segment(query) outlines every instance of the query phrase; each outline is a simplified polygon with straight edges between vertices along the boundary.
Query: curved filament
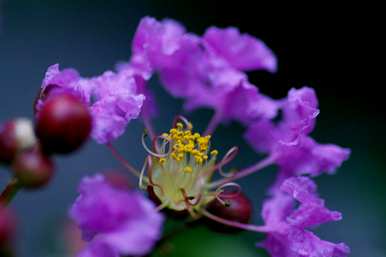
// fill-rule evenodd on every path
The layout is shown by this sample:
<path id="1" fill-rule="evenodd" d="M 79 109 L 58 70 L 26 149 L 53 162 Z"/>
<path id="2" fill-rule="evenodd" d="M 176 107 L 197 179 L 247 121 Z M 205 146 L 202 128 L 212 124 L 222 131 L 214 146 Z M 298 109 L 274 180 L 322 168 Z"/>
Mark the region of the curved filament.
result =
<path id="1" fill-rule="evenodd" d="M 216 197 L 220 202 L 224 202 L 225 201 L 221 199 L 221 194 L 225 192 L 226 192 L 226 188 L 232 187 L 236 188 L 236 191 L 231 193 L 228 193 L 226 194 L 227 198 L 234 198 L 240 195 L 242 190 L 241 186 L 238 184 L 233 182 L 229 182 L 222 185 L 218 188 L 216 190 Z"/>
<path id="2" fill-rule="evenodd" d="M 148 178 L 149 184 L 150 186 L 159 188 L 160 191 L 163 196 L 164 194 L 164 192 L 162 187 L 158 184 L 154 183 L 153 178 L 153 172 L 152 165 L 152 161 L 150 156 L 147 157 L 148 162 L 147 167 L 148 165 Z"/>
<path id="3" fill-rule="evenodd" d="M 145 141 L 145 140 L 147 136 L 146 130 L 142 135 L 141 142 L 146 152 L 152 156 L 160 158 L 165 158 L 170 154 L 168 153 L 158 153 L 151 150 L 147 145 Z M 158 138 L 157 136 L 156 138 Z"/>
<path id="4" fill-rule="evenodd" d="M 186 129 L 191 130 L 193 127 L 191 123 L 183 116 L 181 115 L 179 115 L 175 117 L 172 125 L 174 127 L 176 127 L 177 123 L 180 121 L 184 124 Z"/>

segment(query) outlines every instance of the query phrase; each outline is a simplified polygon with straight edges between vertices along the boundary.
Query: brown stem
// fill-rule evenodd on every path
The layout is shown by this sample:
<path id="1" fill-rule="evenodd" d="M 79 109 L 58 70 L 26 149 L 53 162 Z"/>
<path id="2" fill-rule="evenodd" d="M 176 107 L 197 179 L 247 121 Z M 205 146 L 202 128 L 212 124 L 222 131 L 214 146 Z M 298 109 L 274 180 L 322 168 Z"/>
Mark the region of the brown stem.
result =
<path id="1" fill-rule="evenodd" d="M 140 172 L 129 163 L 118 151 L 111 143 L 109 143 L 105 145 L 107 146 L 107 147 L 111 152 L 114 158 L 119 162 L 125 167 L 126 167 L 129 172 L 131 172 L 134 176 L 139 177 L 140 177 Z"/>
<path id="2" fill-rule="evenodd" d="M 0 203 L 4 204 L 5 205 L 9 204 L 17 193 L 21 187 L 21 186 L 17 178 L 13 178 L 7 185 L 3 191 L 0 196 Z"/>

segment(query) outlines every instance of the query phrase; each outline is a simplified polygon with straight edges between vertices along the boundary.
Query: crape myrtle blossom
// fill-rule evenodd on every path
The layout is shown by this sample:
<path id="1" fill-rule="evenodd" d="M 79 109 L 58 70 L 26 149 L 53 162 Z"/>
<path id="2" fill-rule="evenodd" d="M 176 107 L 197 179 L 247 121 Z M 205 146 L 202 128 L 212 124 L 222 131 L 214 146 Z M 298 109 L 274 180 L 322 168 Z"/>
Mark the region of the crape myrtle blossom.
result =
<path id="1" fill-rule="evenodd" d="M 166 90 L 175 97 L 179 97 L 185 99 L 185 108 L 190 111 L 200 107 L 214 108 L 216 115 L 216 123 L 228 120 L 237 120 L 243 122 L 247 122 L 261 116 L 271 118 L 276 115 L 277 104 L 268 97 L 261 95 L 256 87 L 249 82 L 245 71 L 261 69 L 272 72 L 276 71 L 276 58 L 270 49 L 261 41 L 247 34 L 242 34 L 235 28 L 222 29 L 214 27 L 209 28 L 202 37 L 187 32 L 182 25 L 172 20 L 164 20 L 160 22 L 150 17 L 145 17 L 141 21 L 134 37 L 130 64 L 146 78 L 151 72 L 157 72 Z M 243 103 L 243 109 L 240 108 L 240 103 Z"/>
<path id="2" fill-rule="evenodd" d="M 263 205 L 262 215 L 266 225 L 270 231 L 263 243 L 258 245 L 263 247 L 274 257 L 347 257 L 350 251 L 348 247 L 342 243 L 336 244 L 322 240 L 312 233 L 309 229 L 327 222 L 340 220 L 342 217 L 339 212 L 329 210 L 325 205 L 323 199 L 319 198 L 316 192 L 316 185 L 310 178 L 304 177 L 293 177 L 284 181 L 279 190 L 268 200 Z M 295 210 L 294 208 L 295 200 L 300 204 Z"/>
<path id="3" fill-rule="evenodd" d="M 279 168 L 279 175 L 276 186 L 279 186 L 284 179 L 295 175 L 308 174 L 315 176 L 320 175 L 323 171 L 331 175 L 341 165 L 343 161 L 347 160 L 350 154 L 350 150 L 331 144 L 319 144 L 309 136 L 315 126 L 316 118 L 319 113 L 318 102 L 314 90 L 308 87 L 304 87 L 300 89 L 291 89 L 288 94 L 287 98 L 281 101 L 282 120 L 276 124 L 273 120 L 263 119 L 253 123 L 249 126 L 245 135 L 246 139 L 256 151 L 261 152 L 268 153 L 274 162 Z"/>
<path id="4" fill-rule="evenodd" d="M 125 166 L 138 180 L 140 189 L 146 190 L 153 201 L 157 203 L 157 208 L 139 193 L 114 187 L 101 175 L 84 178 L 79 188 L 79 196 L 70 211 L 70 215 L 82 231 L 87 246 L 78 257 L 104 257 L 135 256 L 148 254 L 160 236 L 163 217 L 158 212 L 164 209 L 186 215 L 193 219 L 207 218 L 227 226 L 267 234 L 266 240 L 261 244 L 273 257 L 346 257 L 350 249 L 343 244 L 335 244 L 319 239 L 309 229 L 327 222 L 341 220 L 340 213 L 327 209 L 323 200 L 316 195 L 316 185 L 305 175 L 316 176 L 325 173 L 332 174 L 349 156 L 351 150 L 330 144 L 319 144 L 309 136 L 314 128 L 319 111 L 317 98 L 313 89 L 306 87 L 290 90 L 286 99 L 274 100 L 262 94 L 249 80 L 246 72 L 256 70 L 275 72 L 277 64 L 274 54 L 263 42 L 234 28 L 208 28 L 202 36 L 190 33 L 180 24 L 172 20 L 158 21 L 148 16 L 141 20 L 133 40 L 131 60 L 118 64 L 115 71 L 107 71 L 97 77 L 83 78 L 73 69 L 60 70 L 58 65 L 50 66 L 43 81 L 41 91 L 36 103 L 37 117 L 42 117 L 45 102 L 51 96 L 65 92 L 75 95 L 92 115 L 93 124 L 92 137 L 99 143 L 106 144 L 113 156 Z M 229 215 L 229 202 L 226 197 L 240 204 L 242 189 L 235 181 L 271 165 L 278 165 L 278 175 L 273 187 L 268 191 L 270 198 L 265 202 L 262 215 L 265 224 L 261 226 L 243 223 L 249 219 L 239 219 L 240 211 Z M 204 107 L 214 109 L 214 115 L 205 132 L 201 133 L 193 129 L 193 124 L 181 116 L 176 116 L 171 128 L 164 133 L 157 134 L 150 122 L 157 113 L 158 109 L 148 83 L 154 75 L 158 75 L 164 88 L 174 97 L 183 99 L 185 109 L 189 111 Z M 257 152 L 267 153 L 267 158 L 252 165 L 238 170 L 226 171 L 226 166 L 237 156 L 238 148 L 233 147 L 223 154 L 212 148 L 212 133 L 218 124 L 236 120 L 247 127 L 245 138 Z M 141 142 L 147 154 L 142 169 L 137 169 L 116 150 L 111 142 L 123 134 L 128 123 L 138 117 L 142 118 L 146 129 L 142 135 Z M 244 217 L 250 217 L 252 209 L 248 200 L 243 202 Z M 216 174 L 223 176 L 217 180 Z"/>
<path id="5" fill-rule="evenodd" d="M 89 106 L 93 119 L 93 126 L 92 137 L 99 143 L 109 143 L 123 134 L 126 127 L 130 120 L 135 119 L 139 116 L 145 96 L 139 92 L 140 88 L 137 84 L 138 80 L 131 74 L 126 72 L 116 72 L 108 71 L 99 76 L 92 78 L 82 78 L 76 70 L 72 69 L 65 69 L 60 71 L 58 63 L 49 67 L 44 78 L 40 95 L 36 103 L 36 111 L 38 112 L 47 97 L 53 94 L 58 94 L 64 91 L 69 92 L 79 97 L 83 103 Z"/>
<path id="6" fill-rule="evenodd" d="M 138 192 L 121 189 L 110 185 L 102 175 L 96 175 L 92 177 L 87 177 L 83 179 L 79 187 L 79 196 L 71 208 L 70 212 L 70 216 L 80 228 L 83 235 L 83 239 L 89 242 L 88 246 L 78 255 L 81 257 L 96 257 L 100 256 L 107 257 L 118 257 L 124 255 L 145 255 L 150 251 L 160 236 L 163 219 L 162 215 L 158 212 L 152 202 L 143 196 Z"/>

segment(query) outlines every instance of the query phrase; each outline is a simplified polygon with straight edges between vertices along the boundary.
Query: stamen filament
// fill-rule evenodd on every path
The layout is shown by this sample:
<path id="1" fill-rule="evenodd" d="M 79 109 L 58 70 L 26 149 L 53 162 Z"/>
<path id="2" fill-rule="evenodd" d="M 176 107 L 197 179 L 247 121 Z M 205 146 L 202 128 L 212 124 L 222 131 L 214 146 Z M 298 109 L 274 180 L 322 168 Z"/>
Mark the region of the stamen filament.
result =
<path id="1" fill-rule="evenodd" d="M 119 162 L 130 172 L 135 176 L 139 178 L 140 176 L 140 172 L 125 159 L 114 146 L 110 143 L 106 144 L 107 147 L 110 151 L 115 159 Z"/>
<path id="2" fill-rule="evenodd" d="M 139 185 L 139 188 L 144 189 L 146 189 L 148 182 L 149 182 L 147 177 L 145 176 L 145 172 L 149 165 L 149 161 L 150 163 L 149 158 L 146 158 L 140 173 L 139 182 L 138 181 Z M 146 185 L 143 184 L 146 183 Z"/>
<path id="3" fill-rule="evenodd" d="M 204 216 L 217 222 L 225 225 L 237 228 L 244 230 L 263 233 L 269 232 L 269 229 L 265 226 L 258 226 L 250 224 L 246 224 L 228 220 L 222 218 L 212 214 L 205 210 L 202 211 L 202 212 Z"/>
<path id="4" fill-rule="evenodd" d="M 213 133 L 216 129 L 220 123 L 221 119 L 220 115 L 217 111 L 212 117 L 208 124 L 208 125 L 203 135 L 206 135 L 213 134 Z"/>
<path id="5" fill-rule="evenodd" d="M 273 164 L 275 159 L 274 158 L 270 156 L 265 159 L 262 160 L 253 165 L 242 170 L 234 174 L 233 176 L 224 178 L 217 181 L 213 182 L 209 185 L 209 188 L 215 188 L 223 184 L 234 181 L 252 174 L 265 168 Z"/>
<path id="6" fill-rule="evenodd" d="M 144 125 L 149 134 L 150 138 L 152 139 L 154 138 L 156 134 L 152 123 L 151 119 L 147 118 L 143 118 Z"/>
<path id="7" fill-rule="evenodd" d="M 152 156 L 160 158 L 164 158 L 168 156 L 171 153 L 167 152 L 169 153 L 158 153 L 151 150 L 147 145 L 145 141 L 145 139 L 147 136 L 147 132 L 145 131 L 142 136 L 141 141 L 142 145 L 147 153 L 151 155 Z M 156 139 L 156 137 L 153 138 Z M 154 147 L 157 148 L 159 147 Z M 159 149 L 154 149 L 157 150 Z"/>
<path id="8" fill-rule="evenodd" d="M 162 210 L 167 207 L 168 203 L 169 205 L 168 201 L 165 201 L 156 207 L 156 211 L 158 211 L 158 212 Z"/>

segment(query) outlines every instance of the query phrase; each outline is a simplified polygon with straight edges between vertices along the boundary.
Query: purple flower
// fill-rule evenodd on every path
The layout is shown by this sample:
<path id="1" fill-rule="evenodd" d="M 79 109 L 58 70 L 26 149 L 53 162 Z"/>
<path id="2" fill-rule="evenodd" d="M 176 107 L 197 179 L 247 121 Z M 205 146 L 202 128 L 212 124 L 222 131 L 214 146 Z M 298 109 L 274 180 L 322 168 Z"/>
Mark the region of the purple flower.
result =
<path id="1" fill-rule="evenodd" d="M 256 38 L 245 34 L 240 34 L 236 28 L 221 29 L 217 28 L 209 28 L 202 38 L 193 34 L 186 32 L 183 26 L 174 21 L 166 20 L 159 22 L 152 18 L 145 17 L 140 23 L 133 41 L 133 56 L 130 63 L 134 67 L 141 67 L 145 71 L 151 70 L 159 73 L 161 81 L 168 92 L 175 97 L 179 97 L 185 100 L 185 109 L 190 110 L 203 107 L 214 108 L 219 121 L 236 120 L 243 122 L 248 122 L 261 116 L 271 118 L 276 115 L 277 104 L 267 97 L 261 95 L 255 86 L 248 82 L 247 76 L 243 71 L 255 69 L 264 69 L 273 72 L 276 68 L 276 59 L 271 50 Z M 240 108 L 241 104 L 246 108 Z"/>
<path id="2" fill-rule="evenodd" d="M 108 71 L 98 77 L 91 79 L 90 82 L 94 84 L 93 88 L 94 88 L 93 94 L 95 101 L 91 106 L 91 112 L 94 118 L 94 127 L 92 133 L 93 138 L 99 143 L 108 143 L 114 140 L 123 134 L 128 123 L 139 116 L 145 96 L 139 93 L 138 90 L 137 82 L 133 76 L 124 72 L 115 73 L 110 71 Z"/>
<path id="3" fill-rule="evenodd" d="M 275 163 L 279 166 L 279 177 L 277 184 L 278 186 L 284 179 L 295 175 L 308 174 L 315 176 L 323 172 L 334 173 L 335 169 L 341 165 L 343 161 L 347 160 L 351 150 L 330 144 L 319 144 L 307 135 L 314 129 L 316 118 L 319 113 L 317 99 L 314 90 L 307 87 L 299 89 L 291 89 L 286 99 L 281 102 L 281 108 L 283 116 L 281 121 L 276 125 L 273 120 L 266 119 L 262 119 L 254 123 L 249 126 L 245 135 L 248 142 L 253 146 L 256 151 L 269 153 L 275 159 Z"/>
<path id="4" fill-rule="evenodd" d="M 319 198 L 316 192 L 316 185 L 312 180 L 306 177 L 293 177 L 284 181 L 280 188 L 273 197 L 264 203 L 262 215 L 265 222 L 266 226 L 269 231 L 266 239 L 260 246 L 264 247 L 273 257 L 347 257 L 350 251 L 348 246 L 342 243 L 336 244 L 326 241 L 320 239 L 307 229 L 332 221 L 337 221 L 341 219 L 341 213 L 332 211 L 325 207 L 323 199 Z M 299 201 L 299 206 L 294 210 L 294 200 Z"/>
<path id="5" fill-rule="evenodd" d="M 161 228 L 163 221 L 163 217 L 155 209 L 154 205 L 140 194 L 136 192 L 115 188 L 108 184 L 103 176 L 98 175 L 84 178 L 81 183 L 79 189 L 80 196 L 77 198 L 70 211 L 70 216 L 78 225 L 82 231 L 84 240 L 88 241 L 90 245 L 78 256 L 83 257 L 117 257 L 121 255 L 143 255 L 149 252 L 161 235 Z"/>
<path id="6" fill-rule="evenodd" d="M 59 65 L 56 64 L 49 67 L 42 83 L 41 95 L 37 101 L 36 107 L 37 113 L 46 99 L 53 94 L 59 94 L 64 91 L 69 92 L 79 97 L 84 104 L 89 106 L 93 119 L 93 126 L 92 137 L 99 143 L 108 143 L 114 140 L 123 134 L 128 123 L 139 116 L 145 97 L 141 92 L 140 83 L 135 77 L 132 72 L 120 71 L 116 73 L 108 71 L 99 76 L 90 79 L 86 78 L 81 78 L 79 74 L 76 70 L 72 69 L 59 70 Z"/>

